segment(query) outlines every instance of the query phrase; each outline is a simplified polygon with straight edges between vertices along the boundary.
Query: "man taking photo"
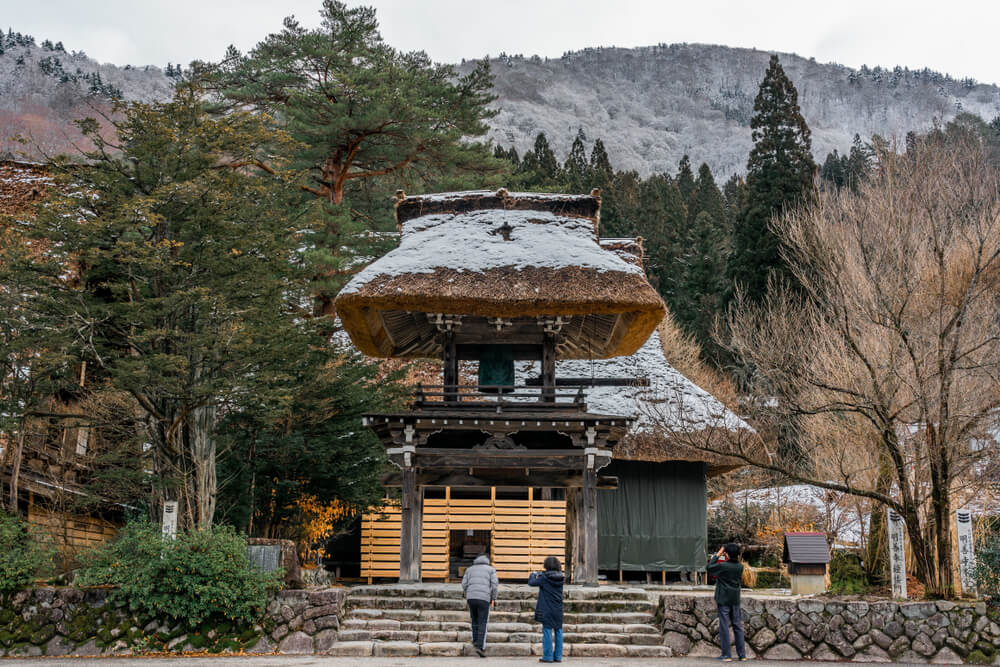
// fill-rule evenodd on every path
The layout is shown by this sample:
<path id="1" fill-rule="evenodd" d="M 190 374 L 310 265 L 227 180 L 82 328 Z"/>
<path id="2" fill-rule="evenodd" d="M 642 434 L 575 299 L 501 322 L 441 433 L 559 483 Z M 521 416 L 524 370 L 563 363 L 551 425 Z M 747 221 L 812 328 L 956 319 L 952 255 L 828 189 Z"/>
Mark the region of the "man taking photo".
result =
<path id="1" fill-rule="evenodd" d="M 716 577 L 714 598 L 716 602 L 719 616 L 719 631 L 722 654 L 718 659 L 724 662 L 732 661 L 730 645 L 730 626 L 734 634 L 738 657 L 740 661 L 746 660 L 745 638 L 740 603 L 741 582 L 744 565 L 738 561 L 740 550 L 737 544 L 731 542 L 726 544 L 712 557 L 707 565 L 707 572 Z"/>

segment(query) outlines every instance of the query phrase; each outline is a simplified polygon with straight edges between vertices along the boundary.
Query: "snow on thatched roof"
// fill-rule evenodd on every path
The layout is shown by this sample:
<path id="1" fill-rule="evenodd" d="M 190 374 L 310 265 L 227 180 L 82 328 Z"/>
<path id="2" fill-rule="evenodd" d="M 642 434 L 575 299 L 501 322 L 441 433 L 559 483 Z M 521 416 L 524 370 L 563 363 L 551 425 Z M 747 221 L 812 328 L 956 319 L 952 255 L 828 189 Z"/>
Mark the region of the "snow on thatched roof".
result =
<path id="1" fill-rule="evenodd" d="M 658 332 L 654 332 L 642 347 L 632 355 L 600 360 L 557 360 L 556 376 L 579 378 L 644 378 L 649 380 L 649 386 L 607 386 L 589 387 L 585 390 L 588 411 L 600 414 L 635 417 L 630 433 L 615 450 L 615 458 L 659 462 L 670 460 L 694 460 L 707 462 L 711 475 L 739 467 L 739 463 L 681 446 L 682 435 L 713 429 L 753 432 L 752 428 L 716 398 L 676 370 L 666 359 Z M 518 367 L 521 378 L 539 374 L 538 362 L 521 362 Z"/>
<path id="2" fill-rule="evenodd" d="M 607 314 L 622 317 L 623 329 L 611 349 L 601 350 L 602 355 L 627 354 L 636 350 L 662 318 L 666 307 L 647 279 L 640 263 L 624 258 L 621 252 L 601 248 L 597 233 L 600 199 L 594 195 L 558 195 L 527 193 L 477 191 L 403 198 L 396 204 L 401 230 L 400 245 L 356 274 L 336 298 L 337 311 L 359 349 L 372 356 L 388 356 L 386 335 L 375 313 L 387 311 L 438 313 L 494 318 Z"/>

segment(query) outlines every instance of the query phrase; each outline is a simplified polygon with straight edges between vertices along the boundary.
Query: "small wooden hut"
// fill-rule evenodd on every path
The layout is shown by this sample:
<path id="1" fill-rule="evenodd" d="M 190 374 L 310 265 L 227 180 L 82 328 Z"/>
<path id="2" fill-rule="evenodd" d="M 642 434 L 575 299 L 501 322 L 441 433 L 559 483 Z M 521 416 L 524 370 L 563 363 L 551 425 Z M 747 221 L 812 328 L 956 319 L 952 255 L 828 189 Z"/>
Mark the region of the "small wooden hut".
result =
<path id="1" fill-rule="evenodd" d="M 826 591 L 826 582 L 827 566 L 830 561 L 830 553 L 826 535 L 821 532 L 786 532 L 784 538 L 783 555 L 782 559 L 787 565 L 791 581 L 792 594 L 817 594 Z"/>
<path id="2" fill-rule="evenodd" d="M 642 266 L 599 244 L 600 195 L 515 193 L 499 190 L 397 198 L 396 213 L 401 233 L 399 246 L 358 273 L 336 298 L 336 309 L 346 331 L 360 351 L 375 357 L 438 358 L 443 364 L 442 385 L 419 387 L 409 411 L 368 415 L 364 420 L 384 441 L 390 461 L 400 468 L 401 506 L 386 528 L 370 528 L 368 547 L 381 566 L 367 571 L 386 573 L 396 560 L 401 581 L 415 581 L 424 576 L 447 576 L 450 555 L 464 542 L 489 551 L 502 571 L 516 577 L 538 567 L 546 555 L 564 556 L 569 541 L 569 569 L 575 583 L 598 583 L 598 486 L 615 484 L 597 475 L 612 459 L 612 449 L 628 431 L 630 417 L 588 410 L 585 387 L 556 382 L 556 359 L 599 359 L 631 354 L 642 346 L 664 315 L 665 305 L 647 280 Z M 539 362 L 538 382 L 520 385 L 514 380 L 516 361 Z M 453 490 L 490 490 L 479 506 L 453 501 Z M 470 386 L 460 383 L 459 361 L 478 363 L 478 383 Z M 535 487 L 566 489 L 565 501 L 533 498 Z M 488 516 L 488 521 L 451 518 L 461 515 Z M 511 493 L 527 494 L 524 499 L 497 497 Z M 431 508 L 444 504 L 445 511 L 434 514 Z M 421 546 L 435 544 L 433 555 Z M 565 525 L 565 538 L 554 528 Z M 425 553 L 434 561 L 422 564 Z"/>

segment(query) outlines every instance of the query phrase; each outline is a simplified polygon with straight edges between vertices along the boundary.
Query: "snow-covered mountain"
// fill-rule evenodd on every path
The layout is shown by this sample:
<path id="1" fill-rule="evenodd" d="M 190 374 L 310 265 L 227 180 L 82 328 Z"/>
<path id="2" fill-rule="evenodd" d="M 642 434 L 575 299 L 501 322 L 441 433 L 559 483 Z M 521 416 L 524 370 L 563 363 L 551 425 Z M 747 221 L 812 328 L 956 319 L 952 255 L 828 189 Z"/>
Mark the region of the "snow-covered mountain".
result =
<path id="1" fill-rule="evenodd" d="M 735 172 L 743 172 L 751 145 L 749 124 L 757 91 L 772 52 L 701 44 L 674 44 L 631 49 L 593 48 L 546 60 L 535 57 L 502 57 L 492 61 L 500 113 L 491 122 L 490 138 L 505 146 L 514 145 L 520 154 L 531 147 L 537 133 L 544 130 L 558 157 L 564 158 L 580 126 L 590 140 L 601 137 L 616 169 L 635 169 L 644 175 L 662 171 L 675 173 L 678 161 L 686 152 L 695 166 L 707 161 L 719 182 Z M 907 131 L 928 129 L 936 119 L 946 121 L 963 109 L 989 120 L 1000 114 L 1000 88 L 952 78 L 930 70 L 864 68 L 857 70 L 836 64 L 823 64 L 791 54 L 778 54 L 783 67 L 796 86 L 803 114 L 812 131 L 814 152 L 821 161 L 831 149 L 848 150 L 855 132 L 868 139 L 873 133 L 902 141 Z M 470 61 L 460 67 L 464 72 L 473 65 Z"/>
<path id="2" fill-rule="evenodd" d="M 631 49 L 592 48 L 551 59 L 505 55 L 492 60 L 499 113 L 491 122 L 490 139 L 505 146 L 515 145 L 520 153 L 530 148 L 538 132 L 544 131 L 561 160 L 580 127 L 590 139 L 602 138 L 616 169 L 637 169 L 642 175 L 662 171 L 673 173 L 681 156 L 688 153 L 694 166 L 707 161 L 719 181 L 744 169 L 751 144 L 749 123 L 754 99 L 771 52 L 700 44 L 673 44 Z M 952 78 L 933 71 L 875 67 L 858 70 L 835 64 L 823 64 L 791 54 L 779 54 L 783 66 L 797 87 L 803 113 L 813 133 L 813 147 L 819 161 L 832 149 L 847 150 L 856 132 L 866 139 L 873 134 L 902 139 L 907 131 L 925 129 L 964 110 L 989 120 L 1000 114 L 1000 88 Z M 69 122 L 107 103 L 106 93 L 120 92 L 125 99 L 149 101 L 169 98 L 173 81 L 160 67 L 101 64 L 79 52 L 66 52 L 59 43 L 37 45 L 30 38 L 10 33 L 0 36 L 0 155 L 26 147 L 9 140 L 15 134 L 27 135 L 46 152 L 65 150 L 80 137 Z M 458 68 L 465 72 L 474 65 L 470 60 Z"/>
<path id="3" fill-rule="evenodd" d="M 0 156 L 22 153 L 35 158 L 40 153 L 52 154 L 68 150 L 81 139 L 71 120 L 86 116 L 95 116 L 99 111 L 107 111 L 111 95 L 121 95 L 124 99 L 144 101 L 163 100 L 171 97 L 172 83 L 160 67 L 105 64 L 99 63 L 82 52 L 68 51 L 59 43 L 53 44 L 47 40 L 39 46 L 31 37 L 12 32 L 0 33 Z M 19 142 L 15 137 L 26 139 L 27 143 Z"/>

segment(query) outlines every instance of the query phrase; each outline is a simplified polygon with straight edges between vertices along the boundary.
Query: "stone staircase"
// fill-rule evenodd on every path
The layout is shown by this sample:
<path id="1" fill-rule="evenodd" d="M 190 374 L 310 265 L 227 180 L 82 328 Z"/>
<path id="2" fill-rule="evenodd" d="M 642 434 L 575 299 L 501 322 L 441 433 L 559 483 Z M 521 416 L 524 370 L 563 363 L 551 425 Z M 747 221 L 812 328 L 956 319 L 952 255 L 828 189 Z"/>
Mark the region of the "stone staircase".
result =
<path id="1" fill-rule="evenodd" d="M 469 615 L 459 584 L 394 584 L 353 587 L 347 596 L 337 642 L 326 653 L 343 656 L 475 656 L 471 642 Z M 656 621 L 657 601 L 645 591 L 637 588 L 567 586 L 565 590 L 564 655 L 599 657 L 671 657 L 671 649 L 662 644 L 662 634 Z M 498 600 L 490 615 L 487 638 L 487 655 L 492 656 L 541 656 L 541 626 L 533 620 L 537 589 L 522 585 L 501 585 Z"/>

